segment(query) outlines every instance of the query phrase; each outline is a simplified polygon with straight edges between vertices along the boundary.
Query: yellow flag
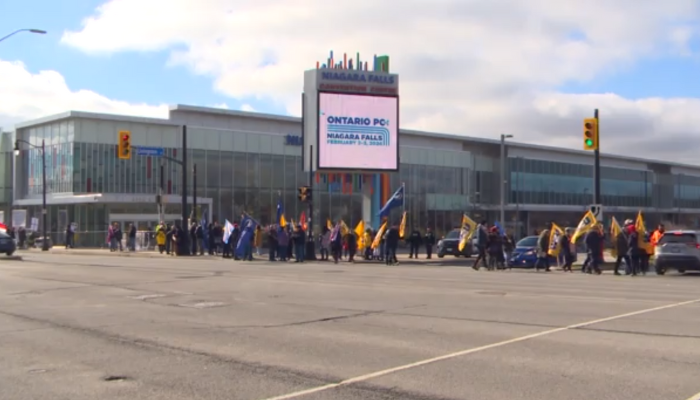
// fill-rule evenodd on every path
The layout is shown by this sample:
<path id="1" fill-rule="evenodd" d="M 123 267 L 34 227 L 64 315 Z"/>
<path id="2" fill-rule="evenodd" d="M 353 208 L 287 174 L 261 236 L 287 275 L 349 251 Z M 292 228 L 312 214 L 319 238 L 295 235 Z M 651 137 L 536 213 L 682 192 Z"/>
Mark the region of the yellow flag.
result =
<path id="1" fill-rule="evenodd" d="M 460 240 L 458 248 L 460 252 L 465 248 L 468 242 L 472 237 L 476 231 L 477 223 L 470 218 L 465 214 L 463 214 L 461 225 Z"/>
<path id="2" fill-rule="evenodd" d="M 564 230 L 553 222 L 550 232 L 548 253 L 550 256 L 557 257 L 561 251 L 561 238 L 564 234 Z"/>
<path id="3" fill-rule="evenodd" d="M 404 211 L 402 217 L 402 218 L 399 229 L 399 236 L 400 238 L 404 238 L 405 234 L 406 223 L 407 219 L 407 212 Z"/>
<path id="4" fill-rule="evenodd" d="M 286 219 L 284 214 L 281 214 L 279 220 L 279 226 L 285 228 L 287 224 Z"/>
<path id="5" fill-rule="evenodd" d="M 646 229 L 643 216 L 641 211 L 639 211 L 635 221 L 635 229 L 638 235 L 638 247 L 645 252 L 650 253 L 651 248 L 650 250 L 651 244 L 646 241 Z"/>
<path id="6" fill-rule="evenodd" d="M 580 236 L 587 233 L 593 229 L 597 225 L 597 220 L 592 212 L 590 210 L 585 213 L 583 217 L 579 223 L 571 239 L 572 243 L 576 241 Z"/>
<path id="7" fill-rule="evenodd" d="M 340 231 L 343 236 L 347 235 L 350 231 L 350 230 L 345 222 L 341 220 L 340 225 L 341 223 Z"/>
<path id="8" fill-rule="evenodd" d="M 330 219 L 327 219 L 326 224 L 327 228 L 332 231 L 333 227 L 332 223 Z"/>
<path id="9" fill-rule="evenodd" d="M 292 228 L 296 227 L 296 224 L 293 219 L 290 218 L 290 224 Z"/>
<path id="10" fill-rule="evenodd" d="M 380 245 L 381 240 L 387 227 L 387 222 L 384 222 L 381 226 L 376 235 L 371 245 L 371 248 L 374 249 L 378 248 Z"/>
<path id="11" fill-rule="evenodd" d="M 622 229 L 615 217 L 612 217 L 611 224 L 610 232 L 611 234 L 611 238 L 613 245 L 611 251 L 611 256 L 615 258 L 618 256 L 617 245 L 617 239 L 618 235 L 622 232 Z"/>
<path id="12" fill-rule="evenodd" d="M 363 250 L 366 246 L 366 244 L 364 238 L 365 225 L 364 221 L 361 220 L 357 225 L 354 231 L 357 237 L 357 246 L 358 250 Z"/>

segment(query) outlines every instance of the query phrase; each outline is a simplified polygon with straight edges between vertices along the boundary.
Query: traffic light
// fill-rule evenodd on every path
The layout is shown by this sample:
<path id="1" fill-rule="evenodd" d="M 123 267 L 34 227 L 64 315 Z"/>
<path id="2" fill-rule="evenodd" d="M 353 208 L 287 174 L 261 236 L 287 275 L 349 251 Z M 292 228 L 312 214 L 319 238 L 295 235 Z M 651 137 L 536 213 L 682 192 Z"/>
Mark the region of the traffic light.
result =
<path id="1" fill-rule="evenodd" d="M 312 189 L 307 186 L 303 186 L 298 188 L 298 197 L 300 201 L 304 202 L 308 202 L 312 201 Z"/>
<path id="2" fill-rule="evenodd" d="M 599 137 L 598 126 L 598 120 L 595 118 L 585 118 L 584 121 L 583 142 L 583 146 L 584 150 L 599 150 L 599 145 L 598 141 Z"/>
<path id="3" fill-rule="evenodd" d="M 118 145 L 118 158 L 127 160 L 131 158 L 131 133 L 128 131 L 120 131 L 118 139 L 119 140 Z"/>

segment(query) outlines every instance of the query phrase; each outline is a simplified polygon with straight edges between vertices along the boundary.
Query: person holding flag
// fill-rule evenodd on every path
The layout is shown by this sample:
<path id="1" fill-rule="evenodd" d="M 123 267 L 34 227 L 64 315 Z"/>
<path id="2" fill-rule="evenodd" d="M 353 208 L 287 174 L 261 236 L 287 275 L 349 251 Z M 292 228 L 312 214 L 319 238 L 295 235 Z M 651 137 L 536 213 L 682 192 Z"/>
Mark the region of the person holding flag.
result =
<path id="1" fill-rule="evenodd" d="M 335 264 L 338 264 L 339 259 L 341 258 L 342 252 L 342 242 L 341 225 L 339 221 L 331 230 L 330 239 L 330 243 L 332 255 Z"/>

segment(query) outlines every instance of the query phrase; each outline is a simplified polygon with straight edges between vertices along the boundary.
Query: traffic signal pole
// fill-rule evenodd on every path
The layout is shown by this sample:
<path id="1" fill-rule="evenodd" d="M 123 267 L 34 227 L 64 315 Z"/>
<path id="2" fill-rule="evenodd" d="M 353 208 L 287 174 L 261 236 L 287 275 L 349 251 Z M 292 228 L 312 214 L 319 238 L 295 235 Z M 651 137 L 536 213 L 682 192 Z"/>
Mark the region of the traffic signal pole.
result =
<path id="1" fill-rule="evenodd" d="M 313 223 L 313 195 L 306 201 L 308 202 L 307 229 L 307 242 L 305 252 L 305 260 L 315 261 L 317 259 L 315 253 L 315 245 Z M 310 192 L 313 193 L 313 146 L 311 144 L 309 154 L 309 162 L 310 164 L 308 176 L 308 184 Z"/>
<path id="2" fill-rule="evenodd" d="M 597 123 L 597 145 L 594 151 L 594 204 L 602 204 L 601 196 L 600 163 L 600 131 L 599 114 L 599 110 L 595 108 L 594 113 L 594 117 Z"/>

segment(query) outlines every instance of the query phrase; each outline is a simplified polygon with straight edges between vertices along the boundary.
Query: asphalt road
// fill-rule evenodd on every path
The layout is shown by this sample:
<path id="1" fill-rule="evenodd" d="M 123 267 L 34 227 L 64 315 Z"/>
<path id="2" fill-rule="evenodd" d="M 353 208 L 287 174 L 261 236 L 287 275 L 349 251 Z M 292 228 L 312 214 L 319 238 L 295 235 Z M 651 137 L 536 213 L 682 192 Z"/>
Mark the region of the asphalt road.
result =
<path id="1" fill-rule="evenodd" d="M 244 263 L 221 259 L 147 258 L 31 253 L 24 261 L 0 260 L 0 400 L 137 400 L 141 399 L 312 400 L 435 400 L 440 399 L 527 400 L 686 400 L 700 390 L 700 276 L 624 277 L 519 271 L 505 272 L 477 272 L 465 267 L 405 265 L 391 267 L 375 264 L 304 264 L 256 262 Z"/>

